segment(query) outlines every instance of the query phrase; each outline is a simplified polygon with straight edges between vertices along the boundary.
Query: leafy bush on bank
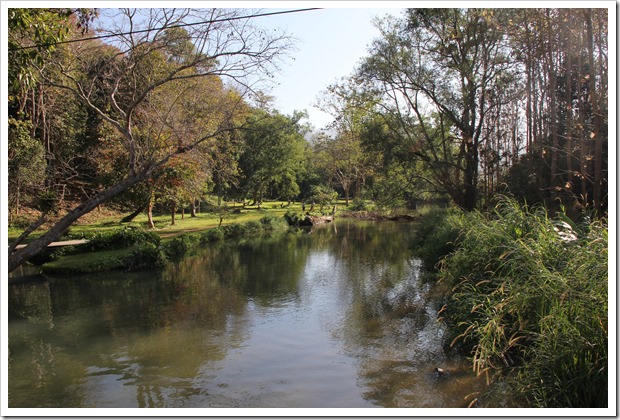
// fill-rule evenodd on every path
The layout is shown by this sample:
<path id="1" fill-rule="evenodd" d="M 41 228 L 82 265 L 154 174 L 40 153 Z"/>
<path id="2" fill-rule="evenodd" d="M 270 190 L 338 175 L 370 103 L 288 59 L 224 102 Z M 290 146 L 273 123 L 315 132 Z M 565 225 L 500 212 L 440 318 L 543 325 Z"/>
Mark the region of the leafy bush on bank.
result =
<path id="1" fill-rule="evenodd" d="M 453 248 L 440 262 L 438 276 L 439 280 L 453 285 L 442 314 L 448 322 L 454 335 L 452 343 L 471 353 L 475 370 L 492 378 L 496 375 L 513 378 L 516 391 L 524 395 L 529 405 L 548 407 L 596 407 L 607 406 L 608 252 L 607 225 L 600 221 L 587 221 L 577 225 L 561 213 L 552 219 L 544 208 L 529 208 L 507 199 L 501 202 L 489 216 L 477 212 L 448 215 L 442 223 L 435 224 L 437 235 L 431 240 L 438 242 L 449 230 Z M 459 231 L 457 238 L 451 228 Z"/>
<path id="2" fill-rule="evenodd" d="M 129 247 L 139 244 L 145 244 L 149 243 L 155 245 L 160 245 L 160 237 L 155 232 L 146 230 L 142 228 L 134 226 L 128 226 L 109 232 L 98 233 L 90 237 L 88 242 L 79 247 L 85 251 L 94 251 L 110 249 L 117 249 Z"/>
<path id="3" fill-rule="evenodd" d="M 133 271 L 138 270 L 163 267 L 170 260 L 177 260 L 185 255 L 193 253 L 202 245 L 224 239 L 237 239 L 243 237 L 254 237 L 264 234 L 273 234 L 287 230 L 288 226 L 284 218 L 279 218 L 272 216 L 266 216 L 257 221 L 250 221 L 244 224 L 234 224 L 210 229 L 200 233 L 185 233 L 162 244 L 159 236 L 154 232 L 134 227 L 126 227 L 112 232 L 94 235 L 88 243 L 76 247 L 77 255 L 66 255 L 56 261 L 46 260 L 42 268 L 45 272 L 58 274 L 81 273 L 118 269 Z"/>

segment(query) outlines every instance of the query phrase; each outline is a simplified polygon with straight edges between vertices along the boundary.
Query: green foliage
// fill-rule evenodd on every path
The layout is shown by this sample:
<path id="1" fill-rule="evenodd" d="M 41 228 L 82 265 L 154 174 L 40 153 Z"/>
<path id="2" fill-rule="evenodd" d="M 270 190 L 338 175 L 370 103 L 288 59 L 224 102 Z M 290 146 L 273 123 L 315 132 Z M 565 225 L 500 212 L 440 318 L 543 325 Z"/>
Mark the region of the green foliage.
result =
<path id="1" fill-rule="evenodd" d="M 517 390 L 525 395 L 532 404 L 551 407 L 565 406 L 582 407 L 607 406 L 607 337 L 608 311 L 607 226 L 601 222 L 588 222 L 578 225 L 562 214 L 552 219 L 543 208 L 528 208 L 510 200 L 501 200 L 490 217 L 474 211 L 463 216 L 454 224 L 461 232 L 461 238 L 455 250 L 443 259 L 440 272 L 440 280 L 454 285 L 444 313 L 452 325 L 455 338 L 453 342 L 471 351 L 475 370 L 491 375 L 503 372 L 513 372 L 517 380 Z"/>
<path id="2" fill-rule="evenodd" d="M 456 210 L 450 210 L 436 209 L 424 215 L 416 227 L 416 233 L 413 245 L 414 250 L 417 256 L 421 259 L 426 270 L 432 273 L 436 273 L 440 262 L 443 257 L 449 254 L 454 250 L 459 237 L 460 227 L 459 219 L 463 217 L 462 213 Z"/>
<path id="3" fill-rule="evenodd" d="M 239 164 L 245 176 L 245 190 L 254 197 L 259 204 L 262 200 L 262 195 L 267 191 L 267 187 L 271 185 L 277 189 L 280 196 L 289 199 L 300 192 L 297 182 L 297 176 L 304 168 L 305 155 L 304 151 L 305 141 L 303 137 L 304 128 L 298 122 L 304 115 L 296 115 L 290 117 L 257 109 L 247 122 L 251 128 L 244 133 L 245 148 L 240 157 Z"/>
<path id="4" fill-rule="evenodd" d="M 89 251 L 124 248 L 142 244 L 148 244 L 159 245 L 160 241 L 160 237 L 155 232 L 146 230 L 142 228 L 133 226 L 128 226 L 109 232 L 104 232 L 98 233 L 89 238 L 89 241 L 80 247 L 85 251 Z"/>
<path id="5" fill-rule="evenodd" d="M 69 32 L 69 17 L 71 13 L 71 9 L 21 8 L 10 8 L 8 12 L 9 37 L 8 41 L 9 51 L 9 87 L 16 92 L 23 91 L 33 86 L 36 79 L 35 72 L 31 65 L 43 65 L 49 54 L 55 50 L 55 43 L 66 39 Z M 21 48 L 34 44 L 42 45 L 36 48 Z"/>
<path id="6" fill-rule="evenodd" d="M 268 215 L 260 219 L 260 222 L 265 233 L 272 233 L 279 232 L 287 230 L 289 225 L 285 217 L 277 217 L 272 215 Z"/>
<path id="7" fill-rule="evenodd" d="M 68 255 L 54 261 L 43 264 L 42 268 L 43 272 L 53 274 L 74 274 L 89 273 L 110 270 L 121 269 L 125 269 L 127 265 L 128 249 L 114 249 L 89 253 L 85 254 Z"/>
<path id="8" fill-rule="evenodd" d="M 311 195 L 308 200 L 320 206 L 320 210 L 322 211 L 324 206 L 329 205 L 336 201 L 338 197 L 338 193 L 329 187 L 324 185 L 316 185 L 311 187 Z"/>
<path id="9" fill-rule="evenodd" d="M 238 238 L 244 235 L 245 233 L 245 229 L 243 224 L 235 223 L 234 223 L 227 225 L 223 226 L 224 234 L 225 238 Z"/>
<path id="10" fill-rule="evenodd" d="M 217 227 L 215 228 L 209 229 L 201 233 L 201 243 L 205 244 L 207 243 L 216 241 L 224 239 L 224 229 L 221 227 Z"/>
<path id="11" fill-rule="evenodd" d="M 33 128 L 31 122 L 17 120 L 13 118 L 9 118 L 8 123 L 8 148 L 9 152 L 8 169 L 8 173 L 11 180 L 9 192 L 11 199 L 11 204 L 19 205 L 17 201 L 20 193 L 23 193 L 26 188 L 35 187 L 41 184 L 44 179 L 45 163 L 45 151 L 42 144 L 38 141 L 30 136 Z"/>
<path id="12" fill-rule="evenodd" d="M 360 197 L 355 197 L 352 202 L 352 203 L 348 208 L 349 210 L 354 211 L 366 211 L 369 209 L 366 200 Z"/>
<path id="13" fill-rule="evenodd" d="M 136 244 L 132 247 L 125 265 L 127 270 L 132 271 L 161 268 L 165 266 L 167 259 L 164 250 L 156 244 L 151 242 L 144 242 Z"/>
<path id="14" fill-rule="evenodd" d="M 304 216 L 298 213 L 289 210 L 285 213 L 284 218 L 285 222 L 286 221 L 289 226 L 299 226 L 300 221 L 303 220 Z"/>
<path id="15" fill-rule="evenodd" d="M 249 236 L 255 236 L 262 233 L 263 231 L 263 226 L 261 222 L 255 220 L 251 220 L 253 221 L 246 222 L 244 226 L 244 230 L 246 235 Z"/>
<path id="16" fill-rule="evenodd" d="M 197 249 L 201 241 L 201 236 L 198 234 L 187 233 L 173 239 L 162 246 L 164 254 L 170 259 L 177 259 L 181 257 L 186 254 L 193 252 Z"/>

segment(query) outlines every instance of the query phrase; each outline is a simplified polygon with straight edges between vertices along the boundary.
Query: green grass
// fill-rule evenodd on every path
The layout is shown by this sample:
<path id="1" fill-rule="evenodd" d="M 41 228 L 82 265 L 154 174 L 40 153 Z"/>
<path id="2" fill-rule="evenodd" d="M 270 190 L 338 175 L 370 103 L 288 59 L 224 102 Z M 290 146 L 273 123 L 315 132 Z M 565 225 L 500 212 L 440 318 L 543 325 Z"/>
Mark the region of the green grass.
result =
<path id="1" fill-rule="evenodd" d="M 70 255 L 63 256 L 57 260 L 43 264 L 42 268 L 45 273 L 54 274 L 77 274 L 88 273 L 126 268 L 127 259 L 132 249 L 126 248 L 124 249 L 108 250 Z"/>
<path id="2" fill-rule="evenodd" d="M 487 374 L 490 380 L 496 377 L 509 377 L 517 394 L 524 396 L 528 405 L 546 407 L 607 407 L 607 345 L 608 311 L 607 226 L 604 221 L 586 221 L 580 224 L 574 223 L 561 213 L 552 218 L 544 208 L 527 208 L 509 200 L 502 200 L 490 215 L 474 212 L 448 215 L 443 221 L 460 233 L 451 250 L 441 261 L 438 278 L 452 287 L 442 314 L 448 322 L 454 337 L 452 344 L 471 354 L 474 369 L 481 374 Z M 437 232 L 447 231 L 438 224 Z"/>
<path id="3" fill-rule="evenodd" d="M 159 215 L 154 217 L 154 222 L 156 227 L 155 232 L 164 238 L 174 237 L 190 231 L 198 232 L 218 226 L 220 222 L 220 215 L 216 213 L 200 213 L 193 219 L 188 213 L 183 220 L 178 213 L 176 219 L 176 225 L 172 226 L 170 214 Z M 222 221 L 222 225 L 227 225 L 235 223 L 245 223 L 252 220 L 259 220 L 266 215 L 283 216 L 288 210 L 301 212 L 301 203 L 291 203 L 291 207 L 287 207 L 288 202 L 276 201 L 263 202 L 262 210 L 258 210 L 256 206 L 242 208 L 238 203 L 234 208 L 230 206 Z M 77 239 L 89 237 L 98 233 L 110 232 L 124 226 L 147 227 L 147 214 L 141 214 L 129 223 L 120 223 L 121 215 L 114 217 L 105 217 L 94 223 L 86 224 L 77 223 L 71 226 L 68 233 L 64 235 L 63 239 L 73 238 Z M 9 227 L 8 232 L 9 242 L 17 238 L 23 230 L 13 227 Z M 46 231 L 39 229 L 32 234 L 25 243 L 38 237 Z M 241 210 L 236 215 L 233 210 Z"/>
<path id="4" fill-rule="evenodd" d="M 162 239 L 153 232 L 133 226 L 124 226 L 111 231 L 98 231 L 88 243 L 74 247 L 74 252 L 68 255 L 59 255 L 55 260 L 42 264 L 43 271 L 48 273 L 65 274 L 85 273 L 117 269 L 132 271 L 148 268 L 163 267 L 167 261 L 179 259 L 185 255 L 195 252 L 199 247 L 208 243 L 224 239 L 236 239 L 277 234 L 287 231 L 289 227 L 283 217 L 263 214 L 258 220 L 250 219 L 244 223 L 232 223 L 219 227 L 183 233 L 179 235 Z"/>

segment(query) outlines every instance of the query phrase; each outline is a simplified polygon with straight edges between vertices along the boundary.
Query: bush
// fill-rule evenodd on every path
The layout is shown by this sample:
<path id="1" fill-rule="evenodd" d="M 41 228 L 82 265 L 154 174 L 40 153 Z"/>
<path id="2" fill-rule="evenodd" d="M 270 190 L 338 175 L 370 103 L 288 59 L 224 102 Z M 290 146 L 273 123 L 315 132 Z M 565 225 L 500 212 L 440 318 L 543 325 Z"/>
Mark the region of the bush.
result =
<path id="1" fill-rule="evenodd" d="M 221 240 L 224 238 L 224 229 L 221 227 L 217 227 L 215 228 L 209 229 L 201 233 L 200 237 L 202 245 L 207 243 L 216 241 Z"/>
<path id="2" fill-rule="evenodd" d="M 223 226 L 224 234 L 225 238 L 238 238 L 244 235 L 245 233 L 245 229 L 243 225 L 238 223 L 234 223 L 232 224 Z"/>
<path id="3" fill-rule="evenodd" d="M 285 220 L 289 226 L 299 226 L 300 221 L 303 220 L 304 216 L 289 210 L 283 215 Z"/>
<path id="4" fill-rule="evenodd" d="M 270 233 L 279 232 L 287 230 L 289 225 L 285 218 L 286 217 L 278 217 L 271 215 L 260 218 L 260 222 L 265 233 Z"/>
<path id="5" fill-rule="evenodd" d="M 355 197 L 352 202 L 348 209 L 352 211 L 366 211 L 368 210 L 368 206 L 365 200 L 361 199 L 362 198 Z"/>
<path id="6" fill-rule="evenodd" d="M 323 185 L 315 185 L 311 187 L 311 194 L 309 198 L 308 196 L 308 201 L 313 202 L 320 207 L 320 211 L 322 211 L 324 206 L 329 205 L 336 201 L 338 197 L 338 193 L 330 187 Z"/>
<path id="7" fill-rule="evenodd" d="M 458 219 L 456 226 L 462 233 L 455 250 L 444 258 L 439 275 L 440 280 L 454 285 L 444 311 L 455 337 L 452 343 L 461 345 L 473 355 L 474 368 L 480 373 L 515 372 L 518 389 L 532 405 L 555 407 L 566 406 L 592 407 L 607 406 L 607 330 L 608 320 L 607 291 L 607 227 L 601 222 L 576 225 L 562 213 L 552 220 L 544 208 L 531 209 L 509 200 L 503 200 L 489 217 L 474 211 Z"/>
<path id="8" fill-rule="evenodd" d="M 188 253 L 194 252 L 197 248 L 201 240 L 201 236 L 197 234 L 184 234 L 179 236 L 164 244 L 163 248 L 163 252 L 168 258 L 172 259 L 176 259 L 181 257 Z"/>
<path id="9" fill-rule="evenodd" d="M 142 243 L 134 246 L 131 250 L 128 259 L 127 257 L 126 267 L 129 271 L 133 271 L 152 268 L 161 268 L 165 266 L 167 259 L 165 254 L 160 246 L 150 243 Z"/>
<path id="10" fill-rule="evenodd" d="M 261 234 L 263 231 L 263 226 L 259 221 L 253 220 L 252 221 L 248 221 L 244 226 L 244 232 L 246 236 L 255 236 Z"/>
<path id="11" fill-rule="evenodd" d="M 127 250 L 105 250 L 86 254 L 70 255 L 64 256 L 55 261 L 49 262 L 42 265 L 42 272 L 56 274 L 79 274 L 96 272 L 119 269 L 126 269 L 128 261 Z"/>
<path id="12" fill-rule="evenodd" d="M 133 226 L 128 226 L 109 232 L 98 233 L 89 238 L 89 242 L 79 247 L 83 250 L 92 251 L 101 250 L 127 248 L 139 244 L 144 244 L 149 243 L 155 245 L 159 245 L 160 241 L 160 237 L 155 232 L 149 231 L 139 227 Z"/>

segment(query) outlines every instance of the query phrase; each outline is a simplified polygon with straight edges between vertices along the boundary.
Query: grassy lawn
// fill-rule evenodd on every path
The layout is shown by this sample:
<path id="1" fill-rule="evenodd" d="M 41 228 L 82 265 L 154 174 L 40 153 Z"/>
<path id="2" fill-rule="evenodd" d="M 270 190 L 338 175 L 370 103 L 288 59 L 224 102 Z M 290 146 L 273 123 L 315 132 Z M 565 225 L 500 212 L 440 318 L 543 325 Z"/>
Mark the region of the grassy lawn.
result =
<path id="1" fill-rule="evenodd" d="M 106 250 L 94 252 L 89 252 L 72 255 L 66 255 L 55 261 L 49 262 L 43 265 L 44 269 L 46 273 L 70 274 L 77 273 L 90 273 L 108 270 L 121 269 L 124 267 L 125 261 L 130 250 L 126 248 L 124 249 L 110 250 Z"/>
<path id="2" fill-rule="evenodd" d="M 155 230 L 164 239 L 180 235 L 185 232 L 192 232 L 204 230 L 218 226 L 220 222 L 220 215 L 216 213 L 199 213 L 193 218 L 187 213 L 183 219 L 177 213 L 175 226 L 171 225 L 171 218 L 170 214 L 154 216 Z M 237 223 L 245 223 L 252 220 L 258 220 L 267 215 L 282 216 L 288 211 L 301 212 L 301 202 L 292 203 L 289 207 L 287 202 L 277 201 L 263 202 L 262 210 L 258 210 L 256 206 L 241 208 L 240 204 L 229 208 L 222 221 L 222 225 Z M 90 236 L 96 233 L 113 230 L 128 225 L 147 226 L 147 214 L 138 215 L 131 223 L 119 223 L 124 214 L 120 214 L 112 217 L 107 216 L 90 223 L 83 223 L 79 221 L 70 227 L 68 234 L 64 235 L 62 239 L 77 239 Z M 9 226 L 8 232 L 9 242 L 17 238 L 23 230 Z M 43 234 L 45 230 L 41 229 L 34 232 L 24 243 L 34 239 Z M 345 208 L 344 200 L 337 202 L 339 210 Z M 331 211 L 330 207 L 325 206 L 324 211 Z M 314 210 L 318 211 L 319 205 Z"/>

